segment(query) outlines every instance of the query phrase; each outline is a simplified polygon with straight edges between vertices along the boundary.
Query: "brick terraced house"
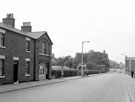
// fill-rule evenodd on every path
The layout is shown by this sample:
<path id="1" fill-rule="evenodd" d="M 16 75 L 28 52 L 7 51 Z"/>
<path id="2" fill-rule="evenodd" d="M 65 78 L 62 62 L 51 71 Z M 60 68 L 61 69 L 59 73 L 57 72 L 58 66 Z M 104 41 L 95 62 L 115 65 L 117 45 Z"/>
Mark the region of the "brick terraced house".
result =
<path id="1" fill-rule="evenodd" d="M 52 45 L 53 43 L 52 42 L 46 31 L 34 32 L 32 32 L 32 28 L 30 22 L 24 22 L 22 26 L 21 25 L 21 30 L 16 29 L 15 26 L 15 20 L 13 16 L 13 14 L 7 14 L 7 17 L 2 20 L 2 23 L 0 23 L 0 84 L 5 84 L 19 82 L 24 82 L 29 81 L 40 80 L 49 79 L 51 76 L 51 63 Z"/>

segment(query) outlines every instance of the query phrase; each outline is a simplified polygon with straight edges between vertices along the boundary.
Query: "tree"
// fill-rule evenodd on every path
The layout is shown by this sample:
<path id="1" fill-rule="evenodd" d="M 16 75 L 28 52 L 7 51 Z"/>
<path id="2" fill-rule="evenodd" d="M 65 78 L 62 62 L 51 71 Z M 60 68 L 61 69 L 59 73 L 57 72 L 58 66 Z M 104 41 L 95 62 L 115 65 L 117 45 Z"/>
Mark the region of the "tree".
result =
<path id="1" fill-rule="evenodd" d="M 87 66 L 87 69 L 92 70 L 98 70 L 107 71 L 109 70 L 110 62 L 108 56 L 108 54 L 104 52 L 98 52 L 91 50 L 87 53 L 84 53 L 83 56 L 83 60 L 84 64 L 88 65 Z M 55 58 L 55 61 L 51 61 L 55 64 L 54 65 L 62 66 L 62 68 L 61 72 L 63 73 L 63 67 L 66 66 L 70 68 L 70 69 L 73 68 L 77 68 L 77 67 L 81 62 L 82 53 L 76 53 L 76 54 L 75 58 L 71 57 L 72 56 L 67 56 L 63 57 Z"/>
<path id="2" fill-rule="evenodd" d="M 74 67 L 77 68 L 77 67 L 81 62 L 82 53 L 76 53 L 76 55 L 74 59 Z M 83 55 L 83 59 L 84 59 L 83 61 L 86 65 L 87 61 L 87 53 L 84 53 Z"/>
<path id="3" fill-rule="evenodd" d="M 63 77 L 64 73 L 63 72 L 63 68 L 65 64 L 65 63 L 68 59 L 67 55 L 66 57 L 60 57 L 57 59 L 58 65 L 62 67 L 61 70 L 61 77 Z"/>
<path id="4" fill-rule="evenodd" d="M 86 65 L 88 70 L 95 70 L 96 66 L 96 63 L 90 62 L 89 61 Z"/>
<path id="5" fill-rule="evenodd" d="M 117 67 L 119 64 L 115 61 L 110 60 L 109 63 L 110 61 L 110 68 L 117 68 Z"/>
<path id="6" fill-rule="evenodd" d="M 67 56 L 67 61 L 66 59 L 65 65 L 71 69 L 73 66 L 74 62 L 74 58 L 70 57 L 72 56 Z"/>
<path id="7" fill-rule="evenodd" d="M 91 49 L 88 53 L 84 53 L 83 56 L 83 60 L 84 64 L 88 65 L 87 66 L 87 69 L 96 70 L 101 70 L 108 71 L 109 69 L 108 70 L 110 63 L 109 65 L 109 61 L 108 54 L 104 52 L 103 53 L 101 52 L 96 52 L 92 50 Z M 80 62 L 81 64 L 81 59 L 82 53 L 77 53 L 75 57 L 74 62 L 75 64 L 79 65 Z"/>
<path id="8" fill-rule="evenodd" d="M 101 66 L 102 70 L 108 71 L 110 69 L 108 69 L 110 64 L 109 63 L 109 59 L 107 54 L 105 53 L 98 52 L 90 51 L 92 52 L 88 53 L 87 62 L 87 64 L 92 64 L 90 65 L 96 64 L 95 70 L 96 69 L 100 69 L 99 66 L 100 68 Z M 103 67 L 104 65 L 104 69 Z"/>

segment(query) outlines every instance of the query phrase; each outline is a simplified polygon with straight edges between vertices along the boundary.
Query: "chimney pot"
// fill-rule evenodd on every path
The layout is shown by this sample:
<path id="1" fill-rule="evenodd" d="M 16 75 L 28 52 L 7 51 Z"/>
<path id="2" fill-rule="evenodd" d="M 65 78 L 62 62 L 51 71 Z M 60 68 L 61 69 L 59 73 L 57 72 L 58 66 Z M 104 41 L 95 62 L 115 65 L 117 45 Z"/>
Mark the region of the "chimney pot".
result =
<path id="1" fill-rule="evenodd" d="M 8 14 L 7 13 L 7 18 L 14 18 L 12 13 Z"/>
<path id="2" fill-rule="evenodd" d="M 32 26 L 31 27 L 31 22 L 23 22 L 23 26 L 21 26 L 21 30 L 25 32 L 31 32 Z"/>
<path id="3" fill-rule="evenodd" d="M 3 18 L 3 24 L 5 24 L 11 27 L 15 27 L 15 20 L 13 16 L 13 13 L 7 14 L 7 17 L 5 18 Z"/>

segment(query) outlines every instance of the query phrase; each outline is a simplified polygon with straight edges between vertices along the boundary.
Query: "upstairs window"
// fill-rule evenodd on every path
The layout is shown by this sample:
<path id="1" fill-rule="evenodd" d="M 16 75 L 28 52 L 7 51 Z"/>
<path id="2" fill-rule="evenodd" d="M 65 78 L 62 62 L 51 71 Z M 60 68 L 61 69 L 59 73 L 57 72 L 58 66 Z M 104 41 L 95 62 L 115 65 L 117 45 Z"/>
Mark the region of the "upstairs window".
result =
<path id="1" fill-rule="evenodd" d="M 5 37 L 3 33 L 0 32 L 0 46 L 3 46 L 1 47 L 5 46 L 4 41 L 5 41 Z"/>
<path id="2" fill-rule="evenodd" d="M 26 51 L 30 51 L 30 38 L 26 38 Z"/>
<path id="3" fill-rule="evenodd" d="M 47 54 L 47 47 L 45 42 L 42 42 L 41 47 L 41 53 L 43 54 Z"/>

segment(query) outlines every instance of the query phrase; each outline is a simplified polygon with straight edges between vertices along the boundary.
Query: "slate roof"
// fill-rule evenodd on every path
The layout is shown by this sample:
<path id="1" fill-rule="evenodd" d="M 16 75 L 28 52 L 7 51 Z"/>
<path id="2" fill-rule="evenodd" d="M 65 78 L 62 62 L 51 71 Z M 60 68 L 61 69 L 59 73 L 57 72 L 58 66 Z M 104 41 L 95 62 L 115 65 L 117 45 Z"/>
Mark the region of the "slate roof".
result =
<path id="1" fill-rule="evenodd" d="M 15 32 L 22 35 L 33 38 L 33 39 L 37 39 L 43 35 L 44 34 L 46 34 L 52 44 L 53 44 L 51 40 L 46 31 L 32 32 L 24 32 L 18 29 L 11 27 L 0 22 L 0 28 L 1 28 L 12 31 L 13 32 Z"/>
<path id="2" fill-rule="evenodd" d="M 0 22 L 0 27 L 5 29 L 8 30 L 15 32 L 19 34 L 21 34 L 27 36 L 25 33 L 20 30 L 17 29 L 4 24 Z"/>
<path id="3" fill-rule="evenodd" d="M 38 32 L 26 32 L 26 36 L 27 34 L 30 38 L 31 37 L 35 39 L 38 39 L 40 37 L 47 32 L 45 31 L 42 31 Z"/>
<path id="4" fill-rule="evenodd" d="M 30 37 L 36 39 L 40 38 L 43 34 L 47 34 L 46 35 L 52 44 L 53 44 L 51 40 L 46 31 L 40 31 L 38 32 L 26 32 L 25 34 Z"/>

